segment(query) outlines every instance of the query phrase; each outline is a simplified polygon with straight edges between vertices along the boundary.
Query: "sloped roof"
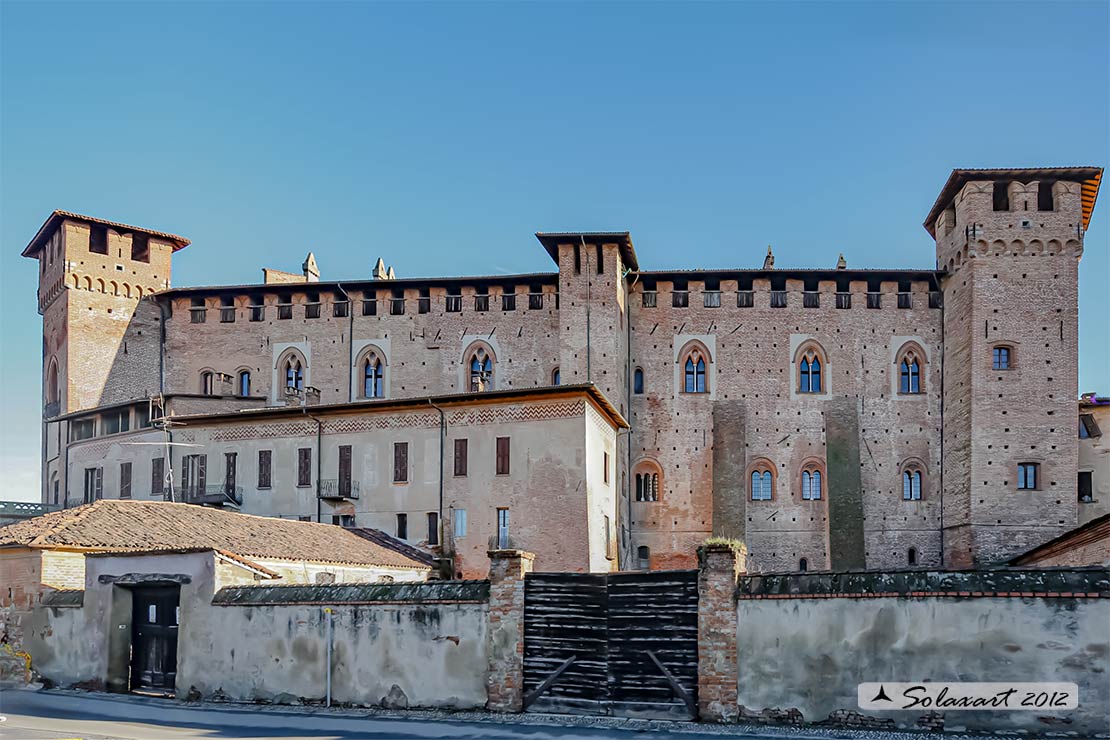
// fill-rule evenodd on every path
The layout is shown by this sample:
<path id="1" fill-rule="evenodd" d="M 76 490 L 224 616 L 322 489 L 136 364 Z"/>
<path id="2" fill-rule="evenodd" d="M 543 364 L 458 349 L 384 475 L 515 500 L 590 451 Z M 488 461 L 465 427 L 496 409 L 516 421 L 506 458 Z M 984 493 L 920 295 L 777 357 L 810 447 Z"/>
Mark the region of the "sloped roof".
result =
<path id="1" fill-rule="evenodd" d="M 1077 527 L 1070 530 L 1055 538 L 1013 557 L 1006 563 L 1010 565 L 1024 565 L 1037 562 L 1048 557 L 1070 551 L 1089 544 L 1110 539 L 1110 514 L 1105 514 Z"/>
<path id="2" fill-rule="evenodd" d="M 46 220 L 21 254 L 25 257 L 33 257 L 41 248 L 44 242 L 65 219 L 107 226 L 119 231 L 134 232 L 145 234 L 171 242 L 175 252 L 187 246 L 191 243 L 189 239 L 178 235 L 135 226 L 61 210 L 55 210 Z"/>
<path id="3" fill-rule="evenodd" d="M 372 540 L 355 534 L 338 526 L 240 514 L 196 505 L 165 502 L 102 500 L 82 506 L 52 513 L 0 528 L 0 547 L 20 545 L 38 549 L 68 549 L 98 552 L 134 552 L 215 550 L 248 559 L 269 558 L 285 560 L 424 569 L 429 565 L 401 551 L 402 544 L 383 534 Z"/>

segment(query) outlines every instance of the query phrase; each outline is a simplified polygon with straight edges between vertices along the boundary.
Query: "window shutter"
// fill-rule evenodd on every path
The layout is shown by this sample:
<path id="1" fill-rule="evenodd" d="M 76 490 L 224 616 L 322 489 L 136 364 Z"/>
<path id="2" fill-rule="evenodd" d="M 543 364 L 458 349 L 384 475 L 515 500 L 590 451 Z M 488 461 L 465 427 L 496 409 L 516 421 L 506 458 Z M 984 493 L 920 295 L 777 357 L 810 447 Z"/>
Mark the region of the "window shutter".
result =
<path id="1" fill-rule="evenodd" d="M 132 465 L 129 461 L 120 465 L 120 483 L 119 494 L 121 499 L 126 498 L 131 498 L 131 483 Z"/>
<path id="2" fill-rule="evenodd" d="M 302 487 L 311 485 L 311 448 L 300 448 L 298 451 L 298 486 Z"/>
<path id="3" fill-rule="evenodd" d="M 152 467 L 151 494 L 159 494 L 164 492 L 164 458 L 159 457 L 152 460 Z"/>
<path id="4" fill-rule="evenodd" d="M 394 473 L 393 478 L 394 482 L 407 482 L 408 464 L 408 442 L 398 442 L 394 444 Z"/>
<path id="5" fill-rule="evenodd" d="M 271 487 L 271 451 L 267 450 L 259 450 L 258 479 L 258 488 L 267 488 Z"/>
<path id="6" fill-rule="evenodd" d="M 94 492 L 95 490 L 94 500 L 98 500 L 103 498 L 103 468 L 97 468 L 95 475 L 95 485 Z"/>
<path id="7" fill-rule="evenodd" d="M 339 468 L 338 472 L 339 478 L 339 492 L 345 495 L 350 494 L 351 482 L 352 447 L 348 445 L 339 446 Z"/>
<path id="8" fill-rule="evenodd" d="M 459 476 L 466 476 L 468 473 L 467 467 L 468 459 L 468 439 L 456 439 L 454 442 L 454 475 Z"/>
<path id="9" fill-rule="evenodd" d="M 509 455 L 510 445 L 510 437 L 498 437 L 496 440 L 496 475 L 508 475 L 510 471 L 510 459 Z"/>
<path id="10" fill-rule="evenodd" d="M 207 455 L 197 455 L 197 486 L 198 492 L 202 495 L 206 492 L 206 467 Z"/>

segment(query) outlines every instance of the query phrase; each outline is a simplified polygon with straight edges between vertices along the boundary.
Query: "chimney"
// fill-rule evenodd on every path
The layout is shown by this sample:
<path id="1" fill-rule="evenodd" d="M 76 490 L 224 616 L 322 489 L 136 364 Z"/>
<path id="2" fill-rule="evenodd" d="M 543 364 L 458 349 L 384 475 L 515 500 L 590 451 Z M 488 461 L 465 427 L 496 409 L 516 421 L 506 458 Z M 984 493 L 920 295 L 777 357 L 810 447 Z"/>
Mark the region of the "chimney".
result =
<path id="1" fill-rule="evenodd" d="M 379 257 L 372 270 L 372 278 L 375 280 L 384 280 L 389 278 L 383 259 Z"/>
<path id="2" fill-rule="evenodd" d="M 320 277 L 320 273 L 313 253 L 310 250 L 302 266 L 303 273 L 306 282 L 319 282 Z"/>
<path id="3" fill-rule="evenodd" d="M 846 261 L 842 252 L 840 254 L 836 264 L 836 270 L 846 270 Z"/>
<path id="4" fill-rule="evenodd" d="M 762 269 L 767 270 L 774 269 L 774 257 L 771 246 L 769 244 L 767 250 L 767 255 L 765 258 Z"/>

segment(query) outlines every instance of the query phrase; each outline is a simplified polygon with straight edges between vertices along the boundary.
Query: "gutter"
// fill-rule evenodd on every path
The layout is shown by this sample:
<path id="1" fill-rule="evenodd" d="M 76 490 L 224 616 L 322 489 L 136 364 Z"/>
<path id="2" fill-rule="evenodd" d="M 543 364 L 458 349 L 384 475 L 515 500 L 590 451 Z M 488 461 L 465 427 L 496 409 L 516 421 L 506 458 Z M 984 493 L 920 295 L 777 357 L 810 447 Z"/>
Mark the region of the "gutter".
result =
<path id="1" fill-rule="evenodd" d="M 348 394 L 348 403 L 353 402 L 354 398 L 353 383 L 353 374 L 354 370 L 353 361 L 353 342 L 354 310 L 353 301 L 341 283 L 337 283 L 337 288 L 343 295 L 347 303 L 348 309 L 349 324 L 348 343 L 349 354 L 348 369 L 348 382 L 347 386 Z"/>
<path id="2" fill-rule="evenodd" d="M 443 534 L 445 528 L 444 521 L 444 486 L 445 466 L 444 461 L 445 449 L 446 427 L 445 413 L 442 408 L 436 405 L 432 399 L 428 399 L 428 404 L 437 411 L 440 417 L 439 436 L 439 478 L 438 501 L 438 523 L 439 531 L 437 539 L 441 553 L 444 553 L 445 538 Z M 454 575 L 453 564 L 449 572 L 446 576 L 448 580 Z"/>

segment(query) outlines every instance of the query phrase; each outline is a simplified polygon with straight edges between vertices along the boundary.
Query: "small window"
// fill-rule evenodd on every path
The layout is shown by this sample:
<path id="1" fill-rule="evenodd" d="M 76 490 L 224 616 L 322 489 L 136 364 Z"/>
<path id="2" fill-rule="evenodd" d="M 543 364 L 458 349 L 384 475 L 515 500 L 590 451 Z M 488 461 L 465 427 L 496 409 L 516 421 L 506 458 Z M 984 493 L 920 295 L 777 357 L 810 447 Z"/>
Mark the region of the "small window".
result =
<path id="1" fill-rule="evenodd" d="M 529 310 L 539 310 L 543 309 L 544 297 L 541 285 L 531 285 L 528 297 L 528 306 Z"/>
<path id="2" fill-rule="evenodd" d="M 997 181 L 993 183 L 993 211 L 1010 211 L 1009 194 L 1009 183 L 1001 181 Z"/>
<path id="3" fill-rule="evenodd" d="M 917 565 L 918 561 L 918 556 L 916 547 L 910 547 L 907 552 L 907 563 L 912 566 Z"/>
<path id="4" fill-rule="evenodd" d="M 106 255 L 108 254 L 108 244 L 107 227 L 94 224 L 90 225 L 89 246 L 89 252 Z"/>
<path id="5" fill-rule="evenodd" d="M 408 442 L 395 442 L 394 446 L 393 483 L 404 483 L 408 481 Z"/>
<path id="6" fill-rule="evenodd" d="M 131 259 L 138 262 L 149 263 L 150 259 L 149 242 L 149 235 L 134 233 L 132 237 Z"/>
<path id="7" fill-rule="evenodd" d="M 418 313 L 423 314 L 430 313 L 431 307 L 430 288 L 419 288 L 418 305 Z"/>
<path id="8" fill-rule="evenodd" d="M 454 509 L 454 536 L 456 539 L 465 537 L 467 533 L 467 513 L 465 509 Z"/>
<path id="9" fill-rule="evenodd" d="M 336 299 L 333 303 L 333 316 L 337 318 L 344 318 L 349 316 L 349 311 L 350 303 L 344 298 L 339 298 L 338 295 Z"/>
<path id="10" fill-rule="evenodd" d="M 132 496 L 131 486 L 132 470 L 132 462 L 125 462 L 120 464 L 119 495 L 121 499 L 130 499 Z"/>
<path id="11" fill-rule="evenodd" d="M 225 455 L 225 471 L 224 492 L 230 495 L 235 493 L 237 479 L 237 453 L 228 451 Z"/>
<path id="12" fill-rule="evenodd" d="M 492 357 L 480 346 L 471 356 L 469 372 L 471 392 L 481 392 L 493 390 L 493 370 Z"/>
<path id="13" fill-rule="evenodd" d="M 899 392 L 902 394 L 921 394 L 921 389 L 920 375 L 921 365 L 915 353 L 910 352 L 905 354 L 899 364 L 900 378 Z"/>
<path id="14" fill-rule="evenodd" d="M 304 367 L 298 355 L 290 355 L 286 360 L 284 364 L 284 371 L 285 381 L 284 385 L 287 390 L 300 391 L 304 391 Z"/>
<path id="15" fill-rule="evenodd" d="M 672 302 L 672 307 L 676 307 L 683 308 L 688 307 L 689 301 L 688 283 L 685 281 L 676 281 L 673 283 Z"/>
<path id="16" fill-rule="evenodd" d="M 1037 490 L 1039 487 L 1039 463 L 1020 463 L 1018 466 L 1018 475 L 1017 488 L 1020 490 Z"/>
<path id="17" fill-rule="evenodd" d="M 403 290 L 394 290 L 390 300 L 390 315 L 404 315 L 405 311 L 405 299 Z"/>
<path id="18" fill-rule="evenodd" d="M 260 450 L 258 453 L 258 472 L 257 487 L 260 489 L 267 489 L 271 488 L 271 468 L 272 450 Z"/>
<path id="19" fill-rule="evenodd" d="M 264 298 L 261 296 L 255 296 L 250 299 L 249 312 L 249 321 L 254 322 L 262 322 L 265 318 L 265 307 Z"/>
<path id="20" fill-rule="evenodd" d="M 497 508 L 497 549 L 506 549 L 510 547 L 509 526 L 509 510 L 506 508 Z"/>
<path id="21" fill-rule="evenodd" d="M 1079 471 L 1077 481 L 1077 498 L 1079 503 L 1091 503 L 1094 501 L 1093 494 L 1093 473 L 1090 471 Z"/>
<path id="22" fill-rule="evenodd" d="M 654 290 L 648 290 L 646 288 L 642 294 L 642 307 L 649 308 L 655 308 L 657 305 L 657 292 Z"/>
<path id="23" fill-rule="evenodd" d="M 917 469 L 911 468 L 903 471 L 902 480 L 903 500 L 908 501 L 914 501 L 921 500 L 922 496 L 922 472 Z"/>
<path id="24" fill-rule="evenodd" d="M 766 469 L 756 469 L 751 474 L 751 500 L 756 501 L 768 501 L 772 500 L 773 486 L 773 475 L 771 471 Z"/>
<path id="25" fill-rule="evenodd" d="M 377 314 L 377 305 L 376 294 L 368 293 L 363 295 L 362 304 L 362 316 L 373 316 Z"/>
<path id="26" fill-rule="evenodd" d="M 516 307 L 516 297 L 515 293 L 509 292 L 504 292 L 501 296 L 501 306 L 503 311 L 514 311 Z"/>
<path id="27" fill-rule="evenodd" d="M 298 487 L 307 487 L 311 485 L 312 475 L 311 471 L 312 459 L 312 448 L 298 448 Z"/>
<path id="28" fill-rule="evenodd" d="M 1079 439 L 1096 438 L 1101 437 L 1102 433 L 1095 419 L 1093 414 L 1079 414 Z"/>
<path id="29" fill-rule="evenodd" d="M 439 546 L 439 520 L 438 513 L 434 512 L 427 512 L 427 544 L 430 546 Z"/>
<path id="30" fill-rule="evenodd" d="M 225 296 L 221 298 L 220 317 L 220 323 L 234 323 L 236 319 L 236 312 L 234 298 Z"/>
<path id="31" fill-rule="evenodd" d="M 798 568 L 800 572 L 808 572 L 808 560 L 805 558 L 801 558 L 799 562 L 799 568 Z"/>
<path id="32" fill-rule="evenodd" d="M 650 570 L 650 548 L 647 546 L 639 546 L 637 550 L 638 569 L 642 570 Z"/>
<path id="33" fill-rule="evenodd" d="M 611 521 L 609 516 L 605 514 L 603 524 L 604 529 L 605 551 L 606 557 L 609 559 L 613 559 L 615 555 L 614 539 L 612 529 Z"/>
<path id="34" fill-rule="evenodd" d="M 462 308 L 462 297 L 461 293 L 448 293 L 445 302 L 445 308 L 446 312 L 461 312 Z"/>
<path id="35" fill-rule="evenodd" d="M 608 452 L 603 452 L 603 482 L 608 485 L 610 481 L 610 456 Z"/>
<path id="36" fill-rule="evenodd" d="M 239 396 L 246 397 L 251 395 L 251 375 L 249 371 L 243 370 L 238 373 L 237 388 Z"/>
<path id="37" fill-rule="evenodd" d="M 363 390 L 362 397 L 368 399 L 384 398 L 383 363 L 375 353 L 371 351 L 362 362 Z"/>
<path id="38" fill-rule="evenodd" d="M 648 470 L 635 473 L 635 500 L 639 502 L 654 502 L 659 500 L 659 473 Z"/>
<path id="39" fill-rule="evenodd" d="M 993 347 L 992 364 L 992 370 L 1007 370 L 1011 369 L 1012 355 L 1011 347 L 1006 346 Z"/>
<path id="40" fill-rule="evenodd" d="M 561 376 L 560 375 L 560 371 L 558 367 L 553 369 L 552 374 L 551 381 L 552 385 L 556 386 L 560 385 Z"/>
<path id="41" fill-rule="evenodd" d="M 474 310 L 477 312 L 485 312 L 489 311 L 489 301 L 490 297 L 488 293 L 480 293 L 475 295 L 474 306 Z"/>
<path id="42" fill-rule="evenodd" d="M 644 393 L 644 373 L 642 369 L 637 367 L 634 371 L 633 378 L 633 393 L 638 395 Z"/>
<path id="43" fill-rule="evenodd" d="M 398 539 L 405 540 L 408 538 L 407 513 L 396 513 L 396 536 Z"/>
<path id="44" fill-rule="evenodd" d="M 293 307 L 290 299 L 287 298 L 277 304 L 277 309 L 278 313 L 277 318 L 280 320 L 291 320 L 293 316 Z"/>
<path id="45" fill-rule="evenodd" d="M 468 441 L 466 438 L 454 439 L 454 475 L 458 477 L 464 477 L 468 475 Z"/>
<path id="46" fill-rule="evenodd" d="M 321 308 L 320 295 L 317 293 L 311 293 L 306 296 L 307 299 L 305 305 L 305 319 L 318 319 L 321 315 Z"/>
<path id="47" fill-rule="evenodd" d="M 206 323 L 206 307 L 204 298 L 194 298 L 191 300 L 190 317 L 190 321 L 194 324 Z"/>
<path id="48" fill-rule="evenodd" d="M 822 475 L 820 470 L 815 468 L 811 468 L 803 471 L 802 476 L 802 500 L 822 500 Z"/>
<path id="49" fill-rule="evenodd" d="M 495 469 L 496 475 L 510 475 L 510 437 L 497 437 L 496 442 Z"/>
<path id="50" fill-rule="evenodd" d="M 214 395 L 214 373 L 210 371 L 201 372 L 201 393 L 205 395 Z"/>

